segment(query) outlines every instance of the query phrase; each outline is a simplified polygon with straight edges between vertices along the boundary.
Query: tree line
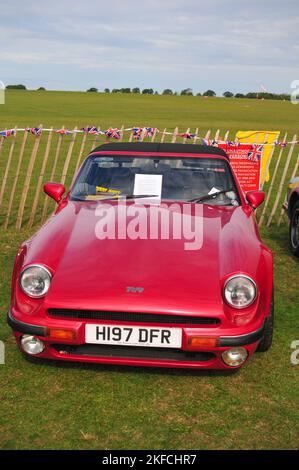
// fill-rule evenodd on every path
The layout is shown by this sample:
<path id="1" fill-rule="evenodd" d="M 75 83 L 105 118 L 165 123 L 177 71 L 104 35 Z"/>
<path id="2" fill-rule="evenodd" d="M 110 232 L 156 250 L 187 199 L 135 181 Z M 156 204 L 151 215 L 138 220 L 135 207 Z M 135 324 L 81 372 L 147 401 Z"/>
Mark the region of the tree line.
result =
<path id="1" fill-rule="evenodd" d="M 237 98 L 260 99 L 285 100 L 290 100 L 290 95 L 284 93 L 280 94 L 267 92 L 250 92 L 246 94 L 240 93 L 234 93 L 230 91 L 225 91 L 222 96 L 226 98 Z M 164 89 L 161 95 L 176 96 L 195 96 L 212 97 L 216 97 L 217 95 L 215 91 L 210 89 L 207 90 L 203 93 L 194 93 L 191 88 L 187 88 L 180 91 L 180 92 L 168 88 Z M 115 88 L 111 89 L 107 88 L 104 89 L 104 93 L 109 94 L 115 94 L 119 93 L 128 94 L 159 95 L 160 93 L 152 88 L 148 88 L 142 89 L 136 87 L 134 88 L 121 88 L 119 89 Z M 26 86 L 21 84 L 16 85 L 7 85 L 6 88 L 8 90 L 12 89 L 17 90 L 26 90 Z M 95 87 L 92 87 L 87 90 L 87 92 L 99 93 L 99 89 Z M 45 87 L 39 87 L 36 91 L 46 91 Z"/>

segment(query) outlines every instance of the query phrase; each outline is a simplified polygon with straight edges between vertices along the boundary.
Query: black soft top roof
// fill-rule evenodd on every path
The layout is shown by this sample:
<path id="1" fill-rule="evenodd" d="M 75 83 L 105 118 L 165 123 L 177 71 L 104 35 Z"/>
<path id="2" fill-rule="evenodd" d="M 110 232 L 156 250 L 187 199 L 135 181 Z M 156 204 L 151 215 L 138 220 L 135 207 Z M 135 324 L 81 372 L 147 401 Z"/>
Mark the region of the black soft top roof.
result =
<path id="1" fill-rule="evenodd" d="M 224 150 L 213 146 L 192 144 L 170 143 L 159 143 L 129 142 L 123 142 L 119 143 L 106 143 L 92 150 L 89 154 L 93 154 L 96 152 L 102 152 L 113 151 L 117 152 L 122 151 L 136 153 L 140 152 L 175 153 L 183 153 L 211 155 L 219 155 L 228 158 L 228 157 Z"/>

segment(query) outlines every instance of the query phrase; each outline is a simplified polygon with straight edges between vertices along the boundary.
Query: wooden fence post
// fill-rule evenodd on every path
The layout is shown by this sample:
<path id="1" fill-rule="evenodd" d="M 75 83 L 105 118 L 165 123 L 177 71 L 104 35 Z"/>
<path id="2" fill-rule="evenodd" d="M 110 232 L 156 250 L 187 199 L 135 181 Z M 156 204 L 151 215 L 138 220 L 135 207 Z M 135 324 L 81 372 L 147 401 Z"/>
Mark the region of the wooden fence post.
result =
<path id="1" fill-rule="evenodd" d="M 61 184 L 65 184 L 66 179 L 70 162 L 71 160 L 73 150 L 77 134 L 78 133 L 74 132 L 70 143 L 67 155 L 64 165 L 61 178 Z M 77 127 L 75 127 L 74 130 L 75 132 L 77 129 Z"/>
<path id="2" fill-rule="evenodd" d="M 93 145 L 92 143 L 91 152 L 95 147 L 96 149 L 97 145 L 99 138 L 99 134 L 96 134 L 94 139 L 93 140 Z M 100 126 L 99 126 L 97 128 L 100 132 Z M 109 142 L 109 138 L 108 141 L 106 138 L 106 142 Z"/>
<path id="3" fill-rule="evenodd" d="M 75 170 L 75 174 L 77 174 L 80 164 L 81 160 L 84 150 L 86 142 L 87 136 L 88 134 L 85 132 L 83 135 L 83 136 L 79 152 L 76 164 Z"/>
<path id="4" fill-rule="evenodd" d="M 2 136 L 0 140 L 0 155 L 2 151 L 5 143 L 5 139 L 6 141 L 5 137 Z"/>
<path id="5" fill-rule="evenodd" d="M 24 152 L 27 139 L 28 135 L 29 134 L 25 131 L 24 133 L 22 142 L 20 150 L 19 157 L 13 184 L 10 196 L 7 213 L 6 218 L 4 225 L 4 229 L 7 229 L 12 208 L 15 194 L 18 180 L 23 159 Z"/>
<path id="6" fill-rule="evenodd" d="M 281 195 L 288 169 L 294 149 L 295 145 L 296 144 L 292 144 L 289 150 L 287 158 L 280 183 L 278 190 L 277 196 L 275 201 L 270 215 L 266 226 L 269 227 L 271 223 L 277 209 Z M 297 137 L 295 134 L 292 140 L 292 141 L 296 141 Z"/>
<path id="7" fill-rule="evenodd" d="M 12 134 L 12 139 L 9 154 L 8 159 L 6 165 L 5 171 L 2 182 L 0 193 L 0 206 L 1 206 L 3 199 L 4 194 L 8 176 L 12 160 L 14 150 L 15 146 L 16 138 L 16 131 L 17 127 L 15 127 L 14 132 L 13 136 Z"/>
<path id="8" fill-rule="evenodd" d="M 40 141 L 42 137 L 42 133 L 40 136 L 36 136 L 28 167 L 26 175 L 22 193 L 21 194 L 21 199 L 18 212 L 16 224 L 16 229 L 19 230 L 21 229 L 24 212 L 25 206 L 26 201 L 28 193 L 30 187 L 30 183 L 33 170 L 39 147 Z M 42 129 L 42 124 L 41 123 L 38 127 Z"/>
<path id="9" fill-rule="evenodd" d="M 48 136 L 46 148 L 43 160 L 40 174 L 38 180 L 33 204 L 32 209 L 29 220 L 28 226 L 30 229 L 33 225 L 37 207 L 41 192 L 43 180 L 47 164 L 50 151 L 53 133 L 53 127 L 51 127 Z"/>
<path id="10" fill-rule="evenodd" d="M 178 132 L 178 128 L 177 126 L 174 130 L 174 131 L 171 142 L 174 143 L 175 143 L 177 138 Z"/>
<path id="11" fill-rule="evenodd" d="M 211 130 L 209 130 L 206 132 L 205 139 L 209 139 L 211 132 Z"/>
<path id="12" fill-rule="evenodd" d="M 57 144 L 55 156 L 51 173 L 50 180 L 52 182 L 53 182 L 59 157 L 60 155 L 61 146 L 63 138 L 63 134 L 59 134 Z M 44 201 L 44 203 L 41 221 L 43 224 L 47 216 L 47 211 L 49 202 L 49 198 L 47 196 Z M 61 129 L 65 129 L 64 125 Z"/>
<path id="13" fill-rule="evenodd" d="M 217 141 L 218 141 L 220 133 L 220 129 L 218 129 L 215 134 L 214 140 Z"/>
<path id="14" fill-rule="evenodd" d="M 160 143 L 163 143 L 165 138 L 165 134 L 167 130 L 167 128 L 165 128 L 161 136 Z"/>
<path id="15" fill-rule="evenodd" d="M 183 138 L 183 144 L 186 144 L 187 140 L 187 138 Z M 190 133 L 190 129 L 189 127 L 186 131 L 186 134 Z"/>
<path id="16" fill-rule="evenodd" d="M 277 160 L 271 180 L 270 184 L 266 198 L 263 208 L 258 224 L 259 228 L 261 226 L 265 217 L 266 212 L 269 202 L 272 191 L 276 177 L 280 162 L 284 148 L 281 148 Z M 282 141 L 286 141 L 287 137 L 287 132 L 284 136 L 284 140 Z"/>
<path id="17" fill-rule="evenodd" d="M 155 142 L 157 132 L 157 128 L 155 128 L 153 134 L 152 139 L 151 137 L 151 142 Z"/>

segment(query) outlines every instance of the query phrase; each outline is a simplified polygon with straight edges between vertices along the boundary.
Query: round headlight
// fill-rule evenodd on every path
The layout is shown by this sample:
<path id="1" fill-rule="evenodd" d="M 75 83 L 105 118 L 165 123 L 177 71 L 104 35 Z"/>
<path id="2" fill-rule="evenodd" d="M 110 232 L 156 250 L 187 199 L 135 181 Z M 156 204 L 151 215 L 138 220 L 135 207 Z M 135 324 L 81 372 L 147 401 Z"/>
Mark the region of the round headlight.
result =
<path id="1" fill-rule="evenodd" d="M 245 348 L 241 347 L 237 347 L 224 351 L 222 354 L 222 358 L 226 365 L 233 367 L 239 366 L 240 365 L 244 363 L 247 358 L 248 354 L 247 350 Z"/>
<path id="2" fill-rule="evenodd" d="M 257 290 L 256 285 L 253 280 L 248 277 L 240 275 L 241 276 L 234 276 L 227 280 L 224 287 L 224 297 L 228 304 L 235 308 L 243 308 L 247 307 L 253 303 L 256 298 L 257 294 Z"/>
<path id="3" fill-rule="evenodd" d="M 37 338 L 33 336 L 27 335 L 23 335 L 21 339 L 21 345 L 23 349 L 27 354 L 32 355 L 36 355 L 41 353 L 45 349 L 45 345 L 42 341 Z"/>
<path id="4" fill-rule="evenodd" d="M 47 293 L 50 286 L 52 276 L 50 272 L 44 267 L 40 265 L 32 265 L 27 267 L 22 271 L 20 279 L 20 284 L 23 291 L 29 296 L 35 298 L 43 297 Z"/>

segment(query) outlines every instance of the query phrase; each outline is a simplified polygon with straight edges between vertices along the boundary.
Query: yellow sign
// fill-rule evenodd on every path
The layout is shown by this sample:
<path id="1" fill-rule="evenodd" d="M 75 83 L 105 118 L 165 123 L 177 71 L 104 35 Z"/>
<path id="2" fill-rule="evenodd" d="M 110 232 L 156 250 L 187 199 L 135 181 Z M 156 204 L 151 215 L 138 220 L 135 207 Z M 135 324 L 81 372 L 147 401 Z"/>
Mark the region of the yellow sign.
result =
<path id="1" fill-rule="evenodd" d="M 236 133 L 236 137 L 240 142 L 247 143 L 258 144 L 262 144 L 266 142 L 272 144 L 278 139 L 280 132 L 278 131 L 239 131 Z M 261 185 L 265 182 L 269 181 L 270 176 L 269 171 L 266 171 L 268 167 L 268 162 L 272 155 L 274 147 L 271 145 L 265 145 L 263 152 L 261 168 Z"/>
<path id="2" fill-rule="evenodd" d="M 103 187 L 97 186 L 96 187 L 96 192 L 100 192 L 114 194 L 121 194 L 121 191 L 117 190 L 115 190 Z"/>

